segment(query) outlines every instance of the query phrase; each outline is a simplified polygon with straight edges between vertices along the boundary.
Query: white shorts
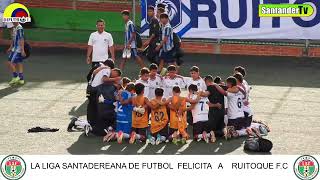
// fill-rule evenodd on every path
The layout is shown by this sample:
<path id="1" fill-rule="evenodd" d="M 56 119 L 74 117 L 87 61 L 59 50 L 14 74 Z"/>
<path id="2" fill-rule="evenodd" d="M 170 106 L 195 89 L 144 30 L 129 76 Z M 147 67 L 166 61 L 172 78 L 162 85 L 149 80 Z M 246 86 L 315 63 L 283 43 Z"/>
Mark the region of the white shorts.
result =
<path id="1" fill-rule="evenodd" d="M 0 28 L 8 28 L 8 29 L 13 27 L 14 26 L 13 23 L 9 22 L 3 22 L 3 13 L 0 13 Z"/>

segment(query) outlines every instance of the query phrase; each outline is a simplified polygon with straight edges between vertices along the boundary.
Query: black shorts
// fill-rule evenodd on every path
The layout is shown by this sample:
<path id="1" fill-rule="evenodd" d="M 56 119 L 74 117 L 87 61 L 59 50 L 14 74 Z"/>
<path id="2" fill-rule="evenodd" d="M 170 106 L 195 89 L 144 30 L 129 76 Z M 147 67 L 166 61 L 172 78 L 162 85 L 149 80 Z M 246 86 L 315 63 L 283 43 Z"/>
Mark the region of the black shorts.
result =
<path id="1" fill-rule="evenodd" d="M 133 131 L 137 133 L 135 134 L 138 134 L 142 136 L 144 137 L 141 137 L 141 139 L 145 139 L 147 135 L 147 127 L 145 128 L 133 128 L 133 126 L 131 131 L 133 132 Z"/>
<path id="2" fill-rule="evenodd" d="M 88 97 L 87 114 L 87 119 L 91 126 L 94 126 L 96 124 L 98 117 L 98 109 L 96 95 L 96 91 L 91 91 L 89 96 Z"/>
<path id="3" fill-rule="evenodd" d="M 175 63 L 175 59 L 173 57 L 173 50 L 167 52 L 161 51 L 159 56 L 160 60 L 162 60 L 165 62 L 163 63 L 168 63 L 170 64 Z"/>
<path id="4" fill-rule="evenodd" d="M 193 135 L 195 139 L 197 135 L 202 134 L 205 130 L 206 132 L 208 128 L 207 127 L 207 123 L 208 123 L 207 121 L 203 122 L 199 121 L 201 122 L 193 123 Z"/>
<path id="5" fill-rule="evenodd" d="M 152 134 L 153 137 L 157 137 L 158 133 L 159 134 L 162 136 L 163 136 L 167 138 L 168 136 L 168 126 L 167 124 L 164 128 L 159 131 Z"/>
<path id="6" fill-rule="evenodd" d="M 92 68 L 96 66 L 100 66 L 100 63 L 102 62 L 92 62 L 91 64 Z"/>
<path id="7" fill-rule="evenodd" d="M 234 130 L 240 130 L 245 127 L 245 122 L 244 118 L 238 118 L 236 119 L 229 119 L 228 122 L 228 126 L 232 126 L 236 129 Z"/>
<path id="8" fill-rule="evenodd" d="M 252 114 L 250 117 L 249 114 L 250 113 L 244 112 L 245 115 L 244 122 L 246 128 L 251 126 L 252 121 L 253 117 Z"/>

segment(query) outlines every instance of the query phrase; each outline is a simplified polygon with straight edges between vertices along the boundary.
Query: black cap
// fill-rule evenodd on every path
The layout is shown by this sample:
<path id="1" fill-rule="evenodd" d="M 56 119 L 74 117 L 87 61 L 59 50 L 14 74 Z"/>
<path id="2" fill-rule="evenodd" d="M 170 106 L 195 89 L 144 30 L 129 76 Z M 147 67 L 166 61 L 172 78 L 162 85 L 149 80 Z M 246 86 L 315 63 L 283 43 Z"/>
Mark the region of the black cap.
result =
<path id="1" fill-rule="evenodd" d="M 163 13 L 160 15 L 160 19 L 165 18 L 169 18 L 169 17 L 167 13 Z"/>
<path id="2" fill-rule="evenodd" d="M 159 3 L 157 6 L 157 8 L 164 8 L 165 10 L 166 5 L 162 3 Z"/>

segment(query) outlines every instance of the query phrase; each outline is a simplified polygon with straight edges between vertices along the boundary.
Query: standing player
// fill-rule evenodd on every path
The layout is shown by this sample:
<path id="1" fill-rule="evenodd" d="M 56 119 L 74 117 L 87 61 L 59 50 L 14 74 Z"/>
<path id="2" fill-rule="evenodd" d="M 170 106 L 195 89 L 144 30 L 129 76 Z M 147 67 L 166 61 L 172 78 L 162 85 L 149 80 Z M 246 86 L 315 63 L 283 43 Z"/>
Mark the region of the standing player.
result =
<path id="1" fill-rule="evenodd" d="M 163 85 L 162 81 L 162 77 L 158 74 L 157 75 L 158 70 L 158 66 L 156 64 L 152 63 L 151 65 L 150 63 L 149 69 L 150 71 L 148 85 L 149 83 L 149 92 L 147 98 L 148 96 L 149 100 L 154 99 L 156 97 L 155 94 L 155 89 L 157 88 L 161 88 Z"/>
<path id="2" fill-rule="evenodd" d="M 9 56 L 8 61 L 8 65 L 10 69 L 12 72 L 13 77 L 11 81 L 10 80 L 9 85 L 22 85 L 26 82 L 24 81 L 23 68 L 23 60 L 26 55 L 24 48 L 25 39 L 24 38 L 24 31 L 22 26 L 17 22 L 13 22 L 14 28 L 13 26 L 12 40 L 11 44 L 8 50 Z"/>
<path id="3" fill-rule="evenodd" d="M 144 43 L 144 47 L 148 47 L 147 57 L 148 59 L 151 63 L 156 63 L 157 61 L 157 54 L 158 54 L 155 50 L 157 46 L 156 44 L 159 39 L 159 35 L 160 27 L 159 22 L 155 16 L 155 8 L 152 6 L 148 6 L 148 16 L 150 20 L 149 21 L 149 39 Z"/>
<path id="4" fill-rule="evenodd" d="M 149 142 L 150 140 L 151 144 L 155 144 L 157 145 L 161 143 L 161 142 L 165 142 L 168 136 L 168 123 L 169 119 L 168 117 L 166 104 L 167 104 L 163 98 L 163 94 L 164 90 L 161 88 L 156 88 L 155 91 L 155 98 L 150 101 L 151 105 L 151 125 L 150 127 L 151 135 L 149 138 Z"/>
<path id="5" fill-rule="evenodd" d="M 135 59 L 138 64 L 139 64 L 141 68 L 145 67 L 143 61 L 139 55 L 138 56 L 136 37 L 137 36 L 135 26 L 131 20 L 130 19 L 130 12 L 127 10 L 125 10 L 121 12 L 122 16 L 122 17 L 125 23 L 125 47 L 123 53 L 123 59 L 120 64 L 120 69 L 123 70 L 125 65 L 126 61 L 130 59 L 131 57 Z"/>
<path id="6" fill-rule="evenodd" d="M 181 77 L 177 76 L 177 69 L 175 65 L 170 65 L 168 68 L 168 76 L 166 76 L 163 80 L 164 94 L 164 98 L 168 99 L 170 97 L 173 95 L 173 90 L 172 92 L 173 87 L 177 86 L 181 89 L 186 87 L 185 83 Z"/>
<path id="7" fill-rule="evenodd" d="M 110 51 L 112 60 L 116 61 L 115 60 L 114 44 L 112 35 L 109 33 L 105 31 L 105 22 L 103 19 L 99 19 L 96 23 L 97 31 L 92 33 L 91 34 L 89 38 L 87 52 L 87 64 L 92 64 L 92 67 L 96 66 L 103 62 L 109 58 L 109 49 Z"/>
<path id="8" fill-rule="evenodd" d="M 144 85 L 144 96 L 148 97 L 149 99 L 149 76 L 150 72 L 148 68 L 142 68 L 140 71 L 140 77 L 136 82 L 136 83 L 140 83 Z"/>
<path id="9" fill-rule="evenodd" d="M 195 140 L 199 141 L 204 140 L 207 144 L 209 141 L 210 134 L 207 134 L 208 112 L 209 114 L 209 104 L 208 106 L 209 101 L 207 97 L 201 97 L 197 103 L 191 104 L 190 110 L 191 110 L 193 118 L 193 136 Z M 196 85 L 192 84 L 188 87 L 189 93 L 188 97 L 193 100 L 197 100 L 198 96 L 198 89 Z M 215 142 L 215 138 L 211 140 L 211 142 Z M 213 133 L 213 137 L 215 137 L 214 135 Z"/>
<path id="10" fill-rule="evenodd" d="M 161 72 L 163 68 L 165 63 L 171 65 L 171 64 L 176 65 L 176 63 L 173 57 L 173 49 L 174 45 L 173 40 L 173 29 L 170 24 L 168 14 L 164 13 L 160 15 L 160 19 L 162 26 L 162 36 L 160 45 L 157 46 L 156 51 L 158 52 L 160 51 L 159 59 L 160 57 L 159 68 L 160 72 Z"/>

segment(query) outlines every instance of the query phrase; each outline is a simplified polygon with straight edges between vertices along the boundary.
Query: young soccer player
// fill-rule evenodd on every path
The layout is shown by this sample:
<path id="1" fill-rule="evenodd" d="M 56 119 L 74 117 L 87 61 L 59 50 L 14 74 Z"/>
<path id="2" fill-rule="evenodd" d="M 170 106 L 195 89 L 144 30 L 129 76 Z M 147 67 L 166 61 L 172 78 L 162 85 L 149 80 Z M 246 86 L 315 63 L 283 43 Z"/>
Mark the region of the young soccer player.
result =
<path id="1" fill-rule="evenodd" d="M 111 132 L 107 134 L 104 138 L 103 142 L 109 142 L 110 140 L 117 139 L 117 141 L 120 145 L 122 143 L 123 139 L 129 139 L 131 131 L 132 121 L 132 117 L 133 105 L 127 101 L 133 97 L 134 97 L 134 93 L 135 87 L 134 83 L 129 82 L 131 83 L 128 83 L 125 90 L 121 91 L 119 98 L 117 102 L 117 113 L 116 128 L 116 132 Z"/>
<path id="2" fill-rule="evenodd" d="M 152 63 L 151 65 L 150 63 L 149 69 L 150 71 L 148 85 L 149 83 L 149 95 L 147 96 L 149 99 L 150 100 L 155 98 L 156 97 L 155 94 L 155 89 L 158 88 L 162 87 L 163 86 L 162 81 L 162 77 L 157 73 L 158 71 L 158 66 L 156 64 Z"/>
<path id="3" fill-rule="evenodd" d="M 123 52 L 123 59 L 120 64 L 120 69 L 123 70 L 125 65 L 126 61 L 130 59 L 131 57 L 135 59 L 138 64 L 139 64 L 141 68 L 145 67 L 143 60 L 141 58 L 138 54 L 136 40 L 136 31 L 135 26 L 131 20 L 130 19 L 130 13 L 128 10 L 124 10 L 121 14 L 124 21 L 126 23 L 125 28 L 125 48 Z"/>
<path id="4" fill-rule="evenodd" d="M 196 85 L 199 91 L 205 91 L 207 88 L 205 82 L 200 76 L 200 71 L 199 67 L 195 66 L 192 66 L 190 69 L 190 77 L 183 77 L 183 79 L 187 87 L 188 87 L 192 84 Z"/>
<path id="5" fill-rule="evenodd" d="M 173 87 L 177 86 L 181 89 L 186 87 L 185 83 L 181 77 L 177 76 L 177 69 L 175 65 L 171 65 L 167 68 L 168 70 L 168 74 L 163 80 L 164 94 L 164 98 L 168 99 L 170 97 L 173 95 L 173 90 L 172 92 Z"/>
<path id="6" fill-rule="evenodd" d="M 144 90 L 145 86 L 141 83 L 136 83 L 135 86 L 136 96 L 132 98 L 132 105 L 134 106 L 132 114 L 132 131 L 130 137 L 129 143 L 132 144 L 137 140 L 143 141 L 146 140 L 147 131 L 148 125 L 148 117 L 149 113 L 148 112 L 147 105 L 151 105 L 150 104 L 148 100 L 144 95 Z"/>
<path id="7" fill-rule="evenodd" d="M 142 68 L 140 71 L 140 77 L 136 82 L 136 83 L 140 83 L 144 85 L 144 96 L 149 98 L 149 76 L 150 72 L 148 68 Z"/>
<path id="8" fill-rule="evenodd" d="M 162 35 L 160 46 L 159 44 L 156 48 L 157 53 L 158 52 L 160 51 L 159 59 L 160 57 L 159 68 L 161 72 L 164 66 L 164 64 L 172 64 L 176 65 L 175 59 L 173 57 L 173 50 L 174 46 L 173 39 L 173 29 L 170 24 L 168 14 L 164 13 L 163 12 L 160 16 L 160 20 L 162 25 L 162 31 L 161 35 Z"/>
<path id="9" fill-rule="evenodd" d="M 13 26 L 12 40 L 11 44 L 7 52 L 9 53 L 8 64 L 8 66 L 12 72 L 13 77 L 11 81 L 10 80 L 9 85 L 22 85 L 26 82 L 24 81 L 23 68 L 23 60 L 26 56 L 26 53 L 24 49 L 24 45 L 25 41 L 24 36 L 24 30 L 22 26 L 17 22 L 13 22 L 14 28 Z"/>
<path id="10" fill-rule="evenodd" d="M 209 104 L 208 106 L 209 101 L 207 97 L 201 97 L 197 103 L 191 105 L 188 109 L 190 109 L 192 113 L 193 119 L 193 136 L 195 140 L 199 141 L 203 140 L 207 143 L 209 143 L 209 140 L 210 134 L 207 133 L 208 114 L 209 112 Z M 188 97 L 193 100 L 197 100 L 198 96 L 198 89 L 197 85 L 191 84 L 188 88 L 189 93 Z M 214 139 L 215 140 L 211 142 L 213 142 L 216 140 Z"/>
<path id="11" fill-rule="evenodd" d="M 126 89 L 127 83 L 128 85 L 131 81 L 131 79 L 127 77 L 123 77 L 122 80 L 122 88 L 125 89 Z"/>
<path id="12" fill-rule="evenodd" d="M 243 95 L 239 90 L 237 86 L 237 82 L 236 78 L 232 77 L 228 77 L 226 81 L 228 89 L 226 91 L 218 85 L 214 84 L 217 90 L 222 94 L 227 97 L 228 104 L 227 105 L 228 126 L 230 126 L 234 128 L 229 128 L 231 132 L 233 137 L 237 137 L 239 134 L 234 130 L 241 130 L 245 125 L 244 119 L 243 102 Z"/>
<path id="13" fill-rule="evenodd" d="M 166 102 L 164 98 L 163 100 L 163 96 L 164 90 L 161 88 L 156 88 L 155 91 L 155 98 L 150 101 L 152 105 L 151 110 L 151 125 L 150 127 L 151 135 L 149 138 L 149 142 L 150 140 L 151 144 L 155 144 L 157 145 L 161 143 L 161 142 L 165 142 L 168 136 L 168 124 L 169 120 L 167 112 Z"/>

